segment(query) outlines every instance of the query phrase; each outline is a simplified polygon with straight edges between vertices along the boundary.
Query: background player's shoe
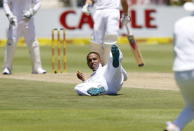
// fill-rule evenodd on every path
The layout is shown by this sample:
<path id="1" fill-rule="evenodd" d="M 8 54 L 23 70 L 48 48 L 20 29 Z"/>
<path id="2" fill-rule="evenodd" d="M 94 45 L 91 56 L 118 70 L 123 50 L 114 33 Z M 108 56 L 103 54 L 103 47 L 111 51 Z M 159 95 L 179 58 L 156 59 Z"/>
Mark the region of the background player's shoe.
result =
<path id="1" fill-rule="evenodd" d="M 4 68 L 3 72 L 1 73 L 5 75 L 10 75 L 11 74 L 11 70 L 8 68 Z"/>
<path id="2" fill-rule="evenodd" d="M 117 46 L 116 45 L 112 45 L 111 50 L 112 55 L 113 59 L 113 64 L 112 62 L 113 66 L 114 67 L 116 68 L 119 67 L 119 60 L 120 52 Z"/>
<path id="3" fill-rule="evenodd" d="M 93 87 L 91 88 L 86 92 L 92 96 L 96 96 L 101 95 L 105 93 L 105 91 L 104 87 L 97 88 Z"/>
<path id="4" fill-rule="evenodd" d="M 166 122 L 167 126 L 165 130 L 163 131 L 181 131 L 181 129 L 176 126 L 176 125 L 171 122 L 167 122 L 167 124 Z"/>
<path id="5" fill-rule="evenodd" d="M 32 72 L 32 74 L 46 74 L 47 73 L 46 70 L 42 69 L 43 68 L 38 68 L 37 70 Z"/>

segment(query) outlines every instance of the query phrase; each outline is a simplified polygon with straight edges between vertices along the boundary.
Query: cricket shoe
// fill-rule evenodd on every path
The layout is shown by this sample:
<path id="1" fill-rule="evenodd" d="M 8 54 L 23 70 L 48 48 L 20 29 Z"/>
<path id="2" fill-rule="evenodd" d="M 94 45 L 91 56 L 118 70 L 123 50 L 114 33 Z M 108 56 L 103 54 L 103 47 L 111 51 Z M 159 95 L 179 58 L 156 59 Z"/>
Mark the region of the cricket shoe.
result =
<path id="1" fill-rule="evenodd" d="M 167 124 L 166 122 L 167 126 L 165 130 L 163 131 L 181 131 L 181 129 L 176 126 L 176 125 L 171 122 L 167 122 Z"/>
<path id="2" fill-rule="evenodd" d="M 120 61 L 119 60 L 120 52 L 117 46 L 116 45 L 112 45 L 111 50 L 112 55 L 113 59 L 113 64 L 112 62 L 113 66 L 114 67 L 116 68 L 119 67 L 119 63 Z"/>
<path id="3" fill-rule="evenodd" d="M 106 92 L 105 91 L 104 87 L 97 88 L 93 87 L 92 87 L 86 92 L 92 96 L 95 96 L 102 95 Z"/>
<path id="4" fill-rule="evenodd" d="M 11 70 L 8 68 L 4 68 L 3 72 L 1 73 L 4 75 L 10 75 L 11 74 Z"/>
<path id="5" fill-rule="evenodd" d="M 38 68 L 35 72 L 35 70 L 31 73 L 34 74 L 46 74 L 47 73 L 46 70 L 42 69 L 43 68 Z"/>

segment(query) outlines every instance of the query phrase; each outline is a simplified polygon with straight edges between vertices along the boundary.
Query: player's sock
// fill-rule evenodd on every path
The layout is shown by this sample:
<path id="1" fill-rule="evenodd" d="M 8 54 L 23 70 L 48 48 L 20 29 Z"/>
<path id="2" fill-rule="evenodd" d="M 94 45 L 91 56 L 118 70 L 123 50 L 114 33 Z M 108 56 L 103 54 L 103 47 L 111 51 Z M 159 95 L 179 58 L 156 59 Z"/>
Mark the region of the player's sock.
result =
<path id="1" fill-rule="evenodd" d="M 104 87 L 96 88 L 93 87 L 91 88 L 86 92 L 92 96 L 96 96 L 101 95 L 105 93 L 105 91 Z"/>
<path id="2" fill-rule="evenodd" d="M 113 64 L 112 62 L 113 66 L 114 67 L 116 68 L 119 67 L 119 59 L 120 53 L 118 47 L 116 45 L 112 45 L 111 49 L 113 60 Z"/>

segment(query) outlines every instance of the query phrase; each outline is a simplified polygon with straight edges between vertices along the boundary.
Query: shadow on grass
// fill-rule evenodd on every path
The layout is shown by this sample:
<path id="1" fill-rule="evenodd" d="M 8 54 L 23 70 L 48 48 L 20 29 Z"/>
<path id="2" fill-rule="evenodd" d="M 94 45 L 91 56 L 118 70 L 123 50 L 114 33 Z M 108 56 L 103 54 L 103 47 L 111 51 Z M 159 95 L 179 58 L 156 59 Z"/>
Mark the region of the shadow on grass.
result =
<path id="1" fill-rule="evenodd" d="M 124 94 L 108 94 L 108 96 L 119 96 Z"/>

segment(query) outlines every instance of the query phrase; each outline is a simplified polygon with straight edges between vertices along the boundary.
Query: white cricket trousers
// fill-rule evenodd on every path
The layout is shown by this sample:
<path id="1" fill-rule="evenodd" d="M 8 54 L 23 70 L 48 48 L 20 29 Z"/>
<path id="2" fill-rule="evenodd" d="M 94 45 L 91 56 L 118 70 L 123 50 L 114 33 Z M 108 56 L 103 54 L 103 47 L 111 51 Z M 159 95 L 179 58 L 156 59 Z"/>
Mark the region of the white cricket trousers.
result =
<path id="1" fill-rule="evenodd" d="M 18 40 L 20 37 L 24 37 L 25 38 L 25 42 L 28 44 L 30 44 L 35 41 L 35 29 L 33 19 L 30 19 L 30 21 L 27 21 L 23 20 L 19 21 L 17 26 L 10 26 L 8 30 L 8 40 L 10 40 L 14 43 L 12 44 L 16 44 Z"/>
<path id="2" fill-rule="evenodd" d="M 32 18 L 28 21 L 22 20 L 18 22 L 17 26 L 14 26 L 10 25 L 8 30 L 7 35 L 8 39 L 5 51 L 4 68 L 6 67 L 10 69 L 12 68 L 13 57 L 15 52 L 16 44 L 17 43 L 19 38 L 22 37 L 24 37 L 27 45 L 28 46 L 32 61 L 33 65 L 32 70 L 35 71 L 39 68 L 41 67 L 41 63 L 40 59 L 39 48 L 38 42 L 36 41 L 35 34 L 35 30 L 33 18 Z"/>
<path id="3" fill-rule="evenodd" d="M 180 89 L 180 91 L 183 97 L 185 104 L 185 106 L 182 111 L 174 122 L 180 129 L 184 128 L 186 124 L 190 122 L 194 117 L 194 70 L 188 70 L 190 71 L 185 71 L 175 72 L 175 76 L 176 82 Z"/>
<path id="4" fill-rule="evenodd" d="M 93 17 L 94 21 L 94 26 L 92 38 L 92 42 L 98 44 L 115 44 L 117 40 L 119 28 L 120 12 L 118 9 L 105 9 L 103 10 L 96 10 Z"/>
<path id="5" fill-rule="evenodd" d="M 103 65 L 107 64 L 109 57 L 109 55 L 110 49 L 112 45 L 117 43 L 117 41 L 119 29 L 120 11 L 117 9 L 103 9 L 101 10 L 96 10 L 93 17 L 94 21 L 94 26 L 91 43 L 90 47 L 92 51 L 95 51 L 99 53 L 102 61 L 102 65 Z"/>

